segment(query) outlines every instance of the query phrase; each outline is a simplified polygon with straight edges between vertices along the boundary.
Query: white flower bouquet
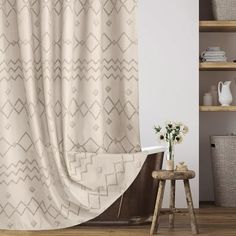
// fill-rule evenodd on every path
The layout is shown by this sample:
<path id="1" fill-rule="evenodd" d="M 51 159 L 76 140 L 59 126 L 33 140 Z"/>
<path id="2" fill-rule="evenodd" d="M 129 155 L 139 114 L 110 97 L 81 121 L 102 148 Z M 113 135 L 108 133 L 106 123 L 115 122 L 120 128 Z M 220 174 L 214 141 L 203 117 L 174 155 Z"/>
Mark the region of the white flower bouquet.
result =
<path id="1" fill-rule="evenodd" d="M 175 144 L 179 144 L 183 141 L 183 137 L 187 134 L 189 130 L 187 126 L 179 122 L 170 122 L 172 121 L 166 123 L 164 127 L 159 126 L 154 126 L 155 133 L 159 136 L 158 137 L 159 141 L 165 142 L 167 143 L 167 147 L 166 156 L 167 161 L 172 161 L 172 165 L 174 165 L 174 148 Z"/>

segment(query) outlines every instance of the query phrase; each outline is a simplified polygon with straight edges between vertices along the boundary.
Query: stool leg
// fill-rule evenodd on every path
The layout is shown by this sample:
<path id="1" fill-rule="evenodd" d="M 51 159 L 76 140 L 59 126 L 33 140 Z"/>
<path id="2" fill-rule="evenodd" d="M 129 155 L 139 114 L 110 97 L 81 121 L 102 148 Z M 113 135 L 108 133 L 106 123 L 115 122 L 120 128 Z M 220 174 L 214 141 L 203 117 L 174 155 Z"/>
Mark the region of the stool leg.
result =
<path id="1" fill-rule="evenodd" d="M 186 196 L 187 206 L 188 204 L 189 213 L 191 221 L 191 226 L 193 235 L 194 234 L 198 234 L 199 232 L 198 230 L 196 218 L 195 214 L 194 209 L 192 198 L 191 191 L 190 187 L 189 180 L 184 180 L 184 184 Z"/>
<path id="2" fill-rule="evenodd" d="M 158 226 L 158 224 L 160 213 L 161 208 L 164 194 L 165 184 L 166 181 L 164 180 L 160 180 L 159 185 L 158 192 L 157 194 L 155 208 L 153 216 L 151 228 L 150 233 L 152 235 L 155 233 L 153 232 L 157 232 Z"/>
<path id="3" fill-rule="evenodd" d="M 169 207 L 172 212 L 172 213 L 169 214 L 169 228 L 172 229 L 174 228 L 174 211 L 173 213 L 175 206 L 175 180 L 171 180 L 170 191 L 170 198 Z"/>

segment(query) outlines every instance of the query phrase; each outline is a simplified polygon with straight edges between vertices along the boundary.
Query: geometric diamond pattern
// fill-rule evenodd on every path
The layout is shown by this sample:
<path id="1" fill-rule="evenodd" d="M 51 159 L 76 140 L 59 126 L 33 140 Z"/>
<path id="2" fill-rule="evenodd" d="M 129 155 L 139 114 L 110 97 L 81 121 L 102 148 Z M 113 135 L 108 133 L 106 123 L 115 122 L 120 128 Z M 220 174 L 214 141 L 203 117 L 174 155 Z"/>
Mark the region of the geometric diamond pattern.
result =
<path id="1" fill-rule="evenodd" d="M 21 149 L 24 149 L 24 151 L 30 150 L 28 149 L 32 146 L 32 142 L 31 138 L 28 133 L 24 133 L 22 137 L 19 139 L 18 144 L 19 145 L 23 148 Z"/>
<path id="2" fill-rule="evenodd" d="M 9 142 L 3 138 L 0 138 L 0 155 L 3 156 L 5 155 L 10 148 L 11 146 Z"/>
<path id="3" fill-rule="evenodd" d="M 136 20 L 137 0 L 131 0 L 42 0 L 5 0 L 0 2 L 0 166 L 0 228 L 34 230 L 69 227 L 86 221 L 102 213 L 107 206 L 107 202 L 115 201 L 132 182 L 137 175 L 145 159 L 145 154 L 140 153 L 138 109 L 138 74 Z"/>

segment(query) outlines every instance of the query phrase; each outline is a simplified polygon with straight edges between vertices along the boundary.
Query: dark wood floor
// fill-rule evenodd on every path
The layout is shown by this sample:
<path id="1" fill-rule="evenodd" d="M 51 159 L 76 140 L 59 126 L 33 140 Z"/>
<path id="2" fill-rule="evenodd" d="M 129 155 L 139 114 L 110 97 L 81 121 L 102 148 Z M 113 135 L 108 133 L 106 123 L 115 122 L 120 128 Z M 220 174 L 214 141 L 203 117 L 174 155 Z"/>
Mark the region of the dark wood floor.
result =
<path id="1" fill-rule="evenodd" d="M 140 236 L 149 235 L 150 225 L 144 225 L 146 226 L 132 227 L 79 227 L 67 229 L 51 231 L 30 232 L 22 231 L 12 231 L 0 230 L 0 236 L 68 236 L 111 236 Z M 206 206 L 197 211 L 196 209 L 198 222 L 200 230 L 200 235 L 207 236 L 236 236 L 236 208 L 222 208 L 211 206 Z M 189 220 L 188 215 L 182 214 L 184 215 L 176 215 L 176 227 L 174 230 L 170 231 L 167 226 L 167 216 L 162 216 L 161 218 L 159 235 L 182 236 L 192 235 L 190 229 Z"/>

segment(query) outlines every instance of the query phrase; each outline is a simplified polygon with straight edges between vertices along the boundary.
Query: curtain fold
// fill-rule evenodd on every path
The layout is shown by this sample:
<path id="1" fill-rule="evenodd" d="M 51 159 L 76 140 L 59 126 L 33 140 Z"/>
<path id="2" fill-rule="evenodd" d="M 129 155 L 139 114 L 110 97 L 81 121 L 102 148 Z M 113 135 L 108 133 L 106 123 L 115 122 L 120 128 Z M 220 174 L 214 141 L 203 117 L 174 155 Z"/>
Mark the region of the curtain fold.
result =
<path id="1" fill-rule="evenodd" d="M 139 172 L 146 157 L 146 153 L 141 153 L 139 133 L 138 106 L 138 75 L 136 18 L 137 0 L 108 0 L 0 0 L 0 167 L 0 228 L 9 229 L 29 229 L 33 230 L 63 228 L 87 221 L 99 215 L 117 199 L 128 188 Z"/>

